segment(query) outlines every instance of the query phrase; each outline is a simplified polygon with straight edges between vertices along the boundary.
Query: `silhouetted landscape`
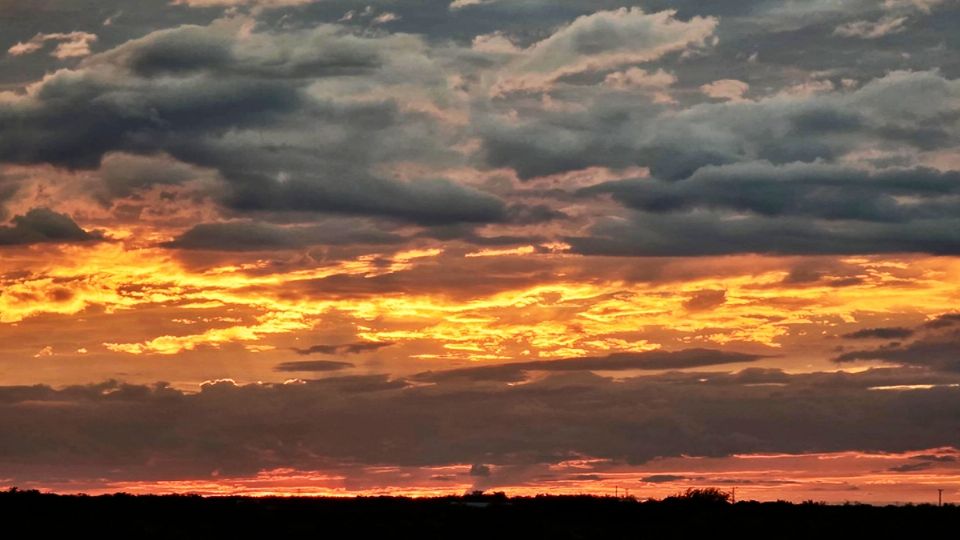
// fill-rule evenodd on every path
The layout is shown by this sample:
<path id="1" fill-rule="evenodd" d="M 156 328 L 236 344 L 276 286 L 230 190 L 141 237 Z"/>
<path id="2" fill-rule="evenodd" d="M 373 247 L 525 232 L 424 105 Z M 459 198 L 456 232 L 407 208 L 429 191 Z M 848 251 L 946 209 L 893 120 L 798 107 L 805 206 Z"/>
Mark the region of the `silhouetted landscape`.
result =
<path id="1" fill-rule="evenodd" d="M 937 531 L 948 531 L 960 522 L 960 507 L 953 505 L 874 506 L 862 504 L 829 505 L 812 501 L 802 503 L 741 501 L 731 503 L 728 493 L 714 488 L 696 489 L 660 500 L 642 500 L 632 497 L 562 496 L 508 497 L 500 492 L 430 498 L 382 497 L 333 498 L 291 497 L 202 497 L 195 495 L 59 495 L 13 489 L 0 493 L 0 516 L 10 531 L 22 527 L 40 536 L 94 534 L 100 537 L 155 538 L 194 538 L 263 536 L 270 538 L 349 538 L 369 535 L 374 538 L 704 538 L 727 534 L 750 538 L 858 538 L 868 536 L 914 538 Z"/>

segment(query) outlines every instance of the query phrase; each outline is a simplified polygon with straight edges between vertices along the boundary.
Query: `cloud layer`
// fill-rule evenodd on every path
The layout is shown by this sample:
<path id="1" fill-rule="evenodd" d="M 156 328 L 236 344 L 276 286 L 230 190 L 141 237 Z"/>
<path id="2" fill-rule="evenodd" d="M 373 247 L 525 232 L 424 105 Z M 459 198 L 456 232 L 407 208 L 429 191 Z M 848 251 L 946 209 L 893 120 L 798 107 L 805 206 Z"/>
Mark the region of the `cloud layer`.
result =
<path id="1" fill-rule="evenodd" d="M 743 453 L 794 453 L 851 450 L 895 452 L 960 444 L 955 433 L 958 392 L 953 388 L 900 391 L 872 390 L 892 382 L 943 382 L 956 380 L 903 371 L 878 370 L 855 375 L 823 373 L 792 376 L 776 370 L 749 369 L 736 374 L 672 374 L 615 382 L 588 374 L 555 375 L 525 385 L 472 387 L 453 382 L 418 388 L 381 376 L 341 377 L 303 383 L 237 385 L 228 380 L 204 384 L 199 393 L 189 394 L 164 386 L 125 385 L 114 382 L 56 390 L 45 386 L 0 388 L 0 424 L 9 435 L 3 447 L 3 475 L 16 478 L 38 466 L 73 469 L 77 474 L 103 474 L 109 464 L 111 479 L 195 477 L 211 474 L 242 475 L 273 468 L 316 469 L 325 465 L 432 466 L 459 463 L 515 464 L 555 463 L 583 455 L 639 465 L 660 456 L 724 456 Z"/>

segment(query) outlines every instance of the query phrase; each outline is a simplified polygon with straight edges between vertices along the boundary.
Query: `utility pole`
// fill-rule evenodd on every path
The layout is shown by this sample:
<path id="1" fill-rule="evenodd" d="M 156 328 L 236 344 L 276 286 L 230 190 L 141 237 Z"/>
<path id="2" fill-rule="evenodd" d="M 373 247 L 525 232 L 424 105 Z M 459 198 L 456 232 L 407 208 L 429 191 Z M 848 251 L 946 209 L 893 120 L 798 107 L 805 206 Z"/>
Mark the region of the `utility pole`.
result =
<path id="1" fill-rule="evenodd" d="M 619 486 L 615 486 L 615 497 L 618 498 L 619 498 Z"/>
<path id="2" fill-rule="evenodd" d="M 938 489 L 938 506 L 942 507 L 942 495 L 943 489 Z"/>
<path id="3" fill-rule="evenodd" d="M 735 485 L 732 489 L 731 496 L 733 505 L 734 504 L 736 504 L 736 488 Z"/>

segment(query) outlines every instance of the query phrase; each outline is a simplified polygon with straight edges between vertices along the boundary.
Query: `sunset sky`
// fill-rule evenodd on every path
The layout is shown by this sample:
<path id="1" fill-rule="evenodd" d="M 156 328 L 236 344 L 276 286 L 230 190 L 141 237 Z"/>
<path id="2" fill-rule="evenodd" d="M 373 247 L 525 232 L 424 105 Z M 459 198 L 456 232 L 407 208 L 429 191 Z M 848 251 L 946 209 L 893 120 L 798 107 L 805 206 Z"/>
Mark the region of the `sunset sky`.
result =
<path id="1" fill-rule="evenodd" d="M 480 489 L 520 494 L 582 492 L 660 497 L 691 487 L 737 487 L 737 498 L 882 502 L 960 500 L 960 0 L 0 0 L 0 486 L 74 492 L 297 494 L 448 494 Z"/>

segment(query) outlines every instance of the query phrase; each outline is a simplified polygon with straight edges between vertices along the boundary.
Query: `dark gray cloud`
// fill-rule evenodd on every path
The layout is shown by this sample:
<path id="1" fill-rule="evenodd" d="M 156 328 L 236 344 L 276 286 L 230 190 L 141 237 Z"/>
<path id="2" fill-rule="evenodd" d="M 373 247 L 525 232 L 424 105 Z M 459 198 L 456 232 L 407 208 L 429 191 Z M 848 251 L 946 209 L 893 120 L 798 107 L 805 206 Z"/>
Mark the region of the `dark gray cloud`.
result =
<path id="1" fill-rule="evenodd" d="M 471 467 L 469 472 L 470 476 L 479 477 L 489 477 L 491 473 L 491 470 L 489 466 L 482 464 L 473 464 Z"/>
<path id="2" fill-rule="evenodd" d="M 917 328 L 911 330 L 904 338 L 914 337 L 907 341 L 897 341 L 872 349 L 847 351 L 833 359 L 840 363 L 861 360 L 879 360 L 901 364 L 927 367 L 942 371 L 953 372 L 960 372 L 960 318 L 955 314 L 945 314 Z"/>
<path id="3" fill-rule="evenodd" d="M 16 177 L 11 178 L 4 174 L 0 173 L 0 220 L 6 221 L 9 216 L 9 212 L 4 203 L 15 196 L 19 189 L 19 183 Z"/>
<path id="4" fill-rule="evenodd" d="M 876 328 L 867 328 L 845 334 L 841 337 L 848 339 L 903 339 L 911 337 L 914 333 L 914 330 L 903 327 L 880 327 Z"/>
<path id="5" fill-rule="evenodd" d="M 835 287 L 843 287 L 856 285 L 863 282 L 863 278 L 858 270 L 841 261 L 831 257 L 827 258 L 807 258 L 798 260 L 790 269 L 789 274 L 784 278 L 783 283 L 792 286 L 800 286 L 804 285 L 819 286 L 823 285 Z"/>
<path id="6" fill-rule="evenodd" d="M 797 216 L 827 220 L 853 220 L 873 222 L 904 222 L 920 219 L 951 218 L 960 211 L 960 173 L 939 171 L 927 168 L 891 169 L 875 172 L 819 163 L 796 163 L 777 167 L 768 162 L 754 162 L 718 167 L 710 166 L 699 169 L 689 178 L 671 182 L 652 179 L 625 180 L 598 185 L 582 190 L 584 194 L 609 193 L 618 201 L 633 209 L 657 214 L 690 211 L 698 209 L 744 212 L 762 216 Z"/>
<path id="7" fill-rule="evenodd" d="M 652 475 L 641 478 L 641 481 L 651 483 L 666 483 L 679 481 L 686 480 L 687 477 L 678 475 L 664 474 L 658 474 L 656 475 Z"/>
<path id="8" fill-rule="evenodd" d="M 479 126 L 491 165 L 514 167 L 523 178 L 551 174 L 593 166 L 622 167 L 632 165 L 649 166 L 655 177 L 676 181 L 691 176 L 701 167 L 762 160 L 781 165 L 794 162 L 833 161 L 858 149 L 895 146 L 901 149 L 930 150 L 956 146 L 956 99 L 960 92 L 960 84 L 935 71 L 919 72 L 896 72 L 871 81 L 853 92 L 838 91 L 808 95 L 777 95 L 754 101 L 702 103 L 677 112 L 633 95 L 601 94 L 604 99 L 590 99 L 583 95 L 575 111 L 536 111 L 506 124 L 491 117 Z"/>
<path id="9" fill-rule="evenodd" d="M 960 324 L 960 313 L 947 313 L 939 316 L 923 325 L 925 328 L 934 329 L 939 329 L 951 327 Z"/>
<path id="10" fill-rule="evenodd" d="M 81 228 L 67 215 L 58 213 L 46 208 L 35 208 L 22 215 L 15 216 L 12 220 L 12 226 L 0 226 L 0 246 L 36 244 L 37 243 L 62 243 L 85 242 L 104 239 L 100 233 L 86 231 Z"/>
<path id="11" fill-rule="evenodd" d="M 740 253 L 783 254 L 849 254 L 919 252 L 954 255 L 959 252 L 957 174 L 909 164 L 921 152 L 951 152 L 959 134 L 958 83 L 933 70 L 924 72 L 892 72 L 853 90 L 841 91 L 830 81 L 827 91 L 791 91 L 751 101 L 696 104 L 678 111 L 646 100 L 598 93 L 570 93 L 577 107 L 546 110 L 529 107 L 506 123 L 491 117 L 479 124 L 489 164 L 512 167 L 525 178 L 597 166 L 617 168 L 648 166 L 654 177 L 603 183 L 579 191 L 581 197 L 607 193 L 630 210 L 619 217 L 598 217 L 584 235 L 566 237 L 576 252 L 588 255 L 645 256 L 689 256 Z M 882 157 L 865 159 L 872 152 Z"/>
<path id="12" fill-rule="evenodd" d="M 929 462 L 918 462 L 916 463 L 909 463 L 897 466 L 891 467 L 887 470 L 894 472 L 905 472 L 903 473 L 916 472 L 926 470 L 932 468 L 933 464 Z"/>
<path id="13" fill-rule="evenodd" d="M 314 225 L 285 226 L 259 222 L 233 222 L 198 224 L 163 246 L 182 249 L 236 251 L 277 250 L 296 249 L 314 245 L 382 245 L 399 244 L 409 239 L 407 237 L 387 232 L 366 222 L 328 220 L 327 223 Z"/>
<path id="14" fill-rule="evenodd" d="M 527 225 L 544 223 L 556 220 L 562 220 L 570 218 L 567 214 L 561 211 L 544 204 L 532 204 L 518 203 L 509 206 L 506 210 L 506 221 L 513 224 L 522 225 Z"/>
<path id="15" fill-rule="evenodd" d="M 682 369 L 756 361 L 764 357 L 760 355 L 705 349 L 687 349 L 677 351 L 621 352 L 599 357 L 585 357 L 512 363 L 422 373 L 414 376 L 416 380 L 437 382 L 435 381 L 463 379 L 475 381 L 489 381 L 512 382 L 524 380 L 530 371 L 551 372 L 618 371 L 627 370 L 661 370 Z"/>
<path id="16" fill-rule="evenodd" d="M 307 348 L 295 348 L 294 350 L 300 355 L 323 354 L 329 355 L 338 354 L 359 354 L 365 352 L 372 352 L 387 347 L 392 346 L 394 342 L 376 342 L 364 341 L 344 344 L 319 344 L 311 346 Z"/>
<path id="17" fill-rule="evenodd" d="M 81 31 L 96 34 L 97 40 L 91 44 L 92 51 L 106 50 L 155 30 L 190 23 L 206 24 L 218 16 L 217 11 L 191 9 L 173 4 L 168 0 L 46 0 L 26 3 L 15 0 L 0 0 L 0 51 L 4 52 L 15 43 L 26 42 L 38 34 L 63 33 Z M 0 87 L 31 82 L 42 77 L 46 73 L 76 63 L 79 59 L 60 60 L 50 55 L 52 45 L 30 54 L 18 56 L 0 54 Z"/>
<path id="18" fill-rule="evenodd" d="M 215 73 L 220 76 L 267 79 L 311 79 L 338 76 L 371 74 L 383 66 L 387 52 L 382 49 L 384 39 L 366 39 L 330 25 L 321 25 L 309 32 L 290 31 L 288 36 L 281 34 L 253 34 L 248 37 L 254 42 L 245 47 L 227 21 L 222 20 L 208 26 L 188 25 L 158 31 L 138 40 L 133 40 L 88 60 L 84 65 L 105 63 L 119 67 L 141 78 L 182 77 L 194 74 Z"/>
<path id="19" fill-rule="evenodd" d="M 338 371 L 354 367 L 353 363 L 334 361 L 324 361 L 305 361 L 285 362 L 277 365 L 274 370 L 280 372 L 321 372 Z"/>
<path id="20" fill-rule="evenodd" d="M 117 153 L 106 155 L 98 172 L 107 192 L 100 197 L 106 203 L 117 197 L 135 196 L 139 190 L 153 186 L 178 185 L 191 181 L 201 180 L 211 184 L 217 181 L 215 172 L 194 167 L 162 155 L 150 155 L 142 156 Z"/>
<path id="21" fill-rule="evenodd" d="M 957 456 L 953 454 L 934 455 L 932 454 L 925 454 L 921 455 L 911 456 L 912 462 L 889 468 L 888 470 L 895 472 L 915 472 L 935 468 L 938 464 L 953 463 L 957 462 Z"/>
<path id="22" fill-rule="evenodd" d="M 243 180 L 226 199 L 227 204 L 236 210 L 248 212 L 267 211 L 287 211 L 377 215 L 399 218 L 426 225 L 465 222 L 498 222 L 504 219 L 504 204 L 500 199 L 476 190 L 442 179 L 431 179 L 408 183 L 394 182 L 370 176 L 353 177 L 348 181 L 342 178 L 320 177 L 278 183 L 269 177 L 243 173 Z"/>
<path id="23" fill-rule="evenodd" d="M 487 236 L 477 233 L 477 226 L 468 224 L 457 224 L 455 225 L 443 225 L 428 227 L 417 236 L 446 241 L 460 241 L 470 244 L 481 246 L 505 246 L 523 244 L 533 244 L 546 241 L 547 237 L 532 235 L 525 236 L 517 235 L 499 235 Z"/>
<path id="24" fill-rule="evenodd" d="M 590 230 L 591 236 L 566 238 L 576 252 L 589 255 L 644 256 L 691 256 L 742 253 L 783 254 L 848 254 L 921 252 L 946 255 L 960 253 L 960 237 L 956 234 L 960 221 L 955 217 L 895 224 L 853 221 L 821 221 L 792 217 L 734 216 L 724 213 L 697 211 L 686 213 L 664 214 L 635 213 L 624 219 L 606 219 L 598 221 Z"/>
<path id="25" fill-rule="evenodd" d="M 684 308 L 691 311 L 706 310 L 712 309 L 724 304 L 726 301 L 726 290 L 703 290 L 695 293 L 687 300 L 684 303 Z"/>
<path id="26" fill-rule="evenodd" d="M 957 377 L 932 379 L 928 373 L 900 369 L 847 373 L 786 374 L 775 370 L 755 372 L 746 380 L 739 374 L 697 373 L 642 377 L 617 382 L 580 372 L 557 374 L 521 385 L 478 385 L 452 381 L 413 387 L 381 376 L 337 377 L 298 384 L 253 384 L 239 387 L 231 382 L 206 383 L 198 393 L 185 393 L 165 385 L 143 386 L 110 383 L 54 389 L 46 386 L 0 387 L 0 426 L 8 436 L 0 439 L 0 473 L 14 481 L 41 481 L 53 474 L 68 474 L 70 478 L 147 479 L 208 477 L 216 469 L 222 477 L 281 467 L 313 470 L 332 464 L 417 466 L 475 462 L 489 465 L 549 463 L 584 455 L 636 464 L 661 456 L 718 456 L 756 452 L 903 451 L 959 445 L 955 428 L 960 410 L 960 393 L 949 387 L 901 391 L 870 390 L 875 386 L 923 381 L 955 382 Z"/>
<path id="27" fill-rule="evenodd" d="M 421 69 L 426 87 L 439 75 L 424 54 L 422 41 L 411 36 L 358 36 L 339 27 L 326 25 L 287 33 L 268 32 L 244 34 L 242 19 L 221 19 L 208 26 L 183 26 L 150 34 L 84 60 L 76 69 L 59 71 L 42 82 L 32 96 L 0 101 L 0 160 L 26 164 L 46 163 L 74 169 L 97 168 L 108 151 L 150 155 L 161 151 L 182 162 L 215 170 L 225 179 L 221 202 L 237 211 L 314 212 L 381 215 L 427 224 L 500 221 L 506 218 L 504 202 L 493 196 L 442 178 L 399 181 L 372 172 L 375 165 L 399 159 L 452 159 L 456 154 L 432 133 L 436 123 L 423 113 L 402 111 L 394 99 L 384 96 L 361 100 L 316 91 L 310 84 L 325 83 L 345 89 L 366 85 L 366 90 L 392 84 L 400 70 Z"/>
<path id="28" fill-rule="evenodd" d="M 53 0 L 31 9 L 12 6 L 0 26 L 16 44 L 41 33 L 78 31 L 98 34 L 92 55 L 58 63 L 44 50 L 0 60 L 0 80 L 19 80 L 0 101 L 0 161 L 94 170 L 112 153 L 170 157 L 163 170 L 102 171 L 106 199 L 127 196 L 154 184 L 183 184 L 204 169 L 221 180 L 214 194 L 227 216 L 275 221 L 276 214 L 294 215 L 305 224 L 327 213 L 383 217 L 470 234 L 472 224 L 532 225 L 571 219 L 566 209 L 513 201 L 437 173 L 393 174 L 392 166 L 415 164 L 425 172 L 470 165 L 513 168 L 524 179 L 592 167 L 649 167 L 655 179 L 610 183 L 583 193 L 608 192 L 629 209 L 661 216 L 690 235 L 709 227 L 726 232 L 703 247 L 681 245 L 654 226 L 651 239 L 631 229 L 648 226 L 649 216 L 633 217 L 634 225 L 597 220 L 590 236 L 574 242 L 582 253 L 691 255 L 738 252 L 829 253 L 912 251 L 955 253 L 956 176 L 917 167 L 923 152 L 950 152 L 957 144 L 958 61 L 948 58 L 958 39 L 948 23 L 960 19 L 960 9 L 950 4 L 852 2 L 799 5 L 781 0 L 701 3 L 679 0 L 613 3 L 578 0 L 466 3 L 429 0 L 407 3 L 336 0 L 288 5 L 248 2 L 227 14 L 224 6 L 196 7 L 144 0 L 134 10 L 121 1 L 71 3 Z M 253 250 L 305 247 L 312 233 L 248 225 Z M 235 251 L 247 249 L 235 233 L 202 225 L 172 245 L 200 250 L 217 243 Z M 699 89 L 717 79 L 715 65 L 724 65 L 724 77 L 743 80 L 749 100 L 717 102 Z M 835 31 L 892 17 L 905 20 L 901 31 L 864 40 Z M 738 212 L 777 220 L 783 246 L 748 229 L 768 222 L 729 223 Z M 657 87 L 607 84 L 631 67 L 662 75 Z M 892 223 L 908 223 L 887 242 Z M 517 85 L 517 80 L 532 77 L 544 85 Z M 650 15 L 674 9 L 672 17 Z M 811 245 L 824 236 L 823 250 Z"/>
<path id="29" fill-rule="evenodd" d="M 958 461 L 958 456 L 951 454 L 940 455 L 930 454 L 923 454 L 921 455 L 912 456 L 912 459 L 932 462 L 937 463 L 953 463 Z"/>

